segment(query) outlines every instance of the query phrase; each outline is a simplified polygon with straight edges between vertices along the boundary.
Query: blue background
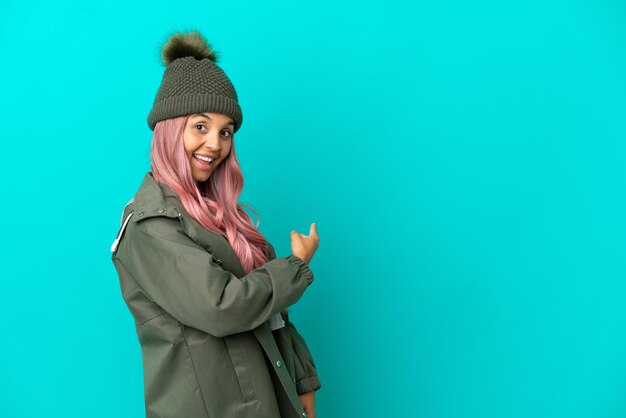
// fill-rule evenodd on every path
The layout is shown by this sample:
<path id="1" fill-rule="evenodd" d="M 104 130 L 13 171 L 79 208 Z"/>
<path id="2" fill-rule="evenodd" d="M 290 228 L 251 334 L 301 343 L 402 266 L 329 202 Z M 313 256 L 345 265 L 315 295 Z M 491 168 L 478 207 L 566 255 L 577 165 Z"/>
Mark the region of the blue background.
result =
<path id="1" fill-rule="evenodd" d="M 150 131 L 145 122 L 162 75 L 157 45 L 169 31 L 199 29 L 221 54 L 220 63 L 236 87 L 244 115 L 243 127 L 234 138 L 246 181 L 241 200 L 260 211 L 260 228 L 282 257 L 290 253 L 289 230 L 307 233 L 311 222 L 317 222 L 321 245 L 311 264 L 317 281 L 289 311 L 314 355 L 323 386 L 316 394 L 317 417 L 421 417 L 425 418 L 626 417 L 626 265 L 625 261 L 626 5 L 616 0 L 543 1 L 323 2 L 79 2 L 3 1 L 0 6 L 1 103 L 3 235 L 0 352 L 0 415 L 4 417 L 143 417 L 141 352 L 130 313 L 122 298 L 109 249 L 118 231 L 121 212 L 149 168 Z"/>

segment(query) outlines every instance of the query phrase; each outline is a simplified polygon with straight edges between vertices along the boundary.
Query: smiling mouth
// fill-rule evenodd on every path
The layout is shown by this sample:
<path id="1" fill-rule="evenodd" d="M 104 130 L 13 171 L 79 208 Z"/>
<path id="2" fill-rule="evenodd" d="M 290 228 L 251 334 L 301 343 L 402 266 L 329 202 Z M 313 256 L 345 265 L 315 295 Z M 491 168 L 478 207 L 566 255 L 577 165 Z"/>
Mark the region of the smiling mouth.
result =
<path id="1" fill-rule="evenodd" d="M 204 162 L 210 163 L 214 161 L 215 159 L 213 158 L 204 156 L 197 154 L 196 155 L 194 152 L 193 157 L 201 161 L 206 161 Z"/>
<path id="2" fill-rule="evenodd" d="M 196 162 L 197 167 L 203 170 L 204 170 L 208 171 L 212 169 L 213 165 L 213 161 L 209 162 L 197 157 L 194 154 L 194 159 Z"/>

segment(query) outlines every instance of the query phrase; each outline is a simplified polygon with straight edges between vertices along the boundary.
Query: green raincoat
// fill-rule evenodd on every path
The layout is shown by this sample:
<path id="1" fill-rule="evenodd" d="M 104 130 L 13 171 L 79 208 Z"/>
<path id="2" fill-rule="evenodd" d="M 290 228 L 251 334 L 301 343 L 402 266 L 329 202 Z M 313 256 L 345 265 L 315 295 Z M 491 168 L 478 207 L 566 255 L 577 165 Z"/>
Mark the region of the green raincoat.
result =
<path id="1" fill-rule="evenodd" d="M 206 230 L 186 212 L 176 193 L 166 185 L 157 183 L 148 171 L 138 191 L 124 209 L 120 229 L 111 249 L 113 262 L 119 277 L 122 295 L 133 317 L 142 351 L 146 418 L 302 418 L 306 416 L 298 395 L 321 388 L 313 358 L 304 340 L 289 319 L 287 308 L 297 302 L 313 279 L 313 273 L 304 261 L 293 255 L 277 258 L 272 246 L 268 243 L 269 262 L 245 275 L 235 252 L 223 236 Z"/>

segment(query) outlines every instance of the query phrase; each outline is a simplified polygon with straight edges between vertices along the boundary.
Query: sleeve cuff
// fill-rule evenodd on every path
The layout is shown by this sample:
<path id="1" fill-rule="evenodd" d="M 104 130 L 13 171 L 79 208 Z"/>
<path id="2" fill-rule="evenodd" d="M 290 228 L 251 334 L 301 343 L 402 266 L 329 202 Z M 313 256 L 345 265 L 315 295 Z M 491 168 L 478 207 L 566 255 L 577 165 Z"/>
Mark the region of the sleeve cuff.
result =
<path id="1" fill-rule="evenodd" d="M 303 278 L 307 280 L 308 285 L 310 285 L 314 279 L 313 273 L 308 265 L 305 261 L 298 257 L 293 254 L 285 257 L 289 262 L 294 264 L 299 267 L 299 274 L 301 274 Z"/>
<path id="2" fill-rule="evenodd" d="M 298 380 L 296 383 L 297 395 L 301 395 L 305 393 L 317 390 L 321 388 L 321 384 L 318 375 L 314 375 Z"/>

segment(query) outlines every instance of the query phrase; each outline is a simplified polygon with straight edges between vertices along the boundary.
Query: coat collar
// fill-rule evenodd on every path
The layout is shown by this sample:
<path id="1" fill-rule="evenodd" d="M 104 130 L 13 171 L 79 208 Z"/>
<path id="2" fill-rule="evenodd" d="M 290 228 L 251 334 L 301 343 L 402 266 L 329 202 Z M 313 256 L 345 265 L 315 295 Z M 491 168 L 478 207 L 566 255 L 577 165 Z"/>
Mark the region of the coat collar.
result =
<path id="1" fill-rule="evenodd" d="M 139 189 L 130 203 L 134 203 L 134 215 L 130 220 L 135 223 L 148 218 L 162 216 L 173 218 L 179 218 L 186 234 L 199 245 L 215 255 L 218 263 L 238 277 L 245 275 L 243 267 L 236 253 L 226 238 L 222 235 L 206 229 L 187 213 L 179 197 L 169 186 L 156 182 L 151 172 L 147 172 Z M 274 259 L 276 257 L 273 247 L 271 247 L 271 254 Z"/>
<path id="2" fill-rule="evenodd" d="M 157 216 L 177 217 L 181 215 L 180 209 L 182 205 L 176 193 L 168 186 L 164 184 L 156 182 L 151 172 L 147 172 L 144 177 L 140 187 L 134 197 L 135 215 L 131 221 L 136 222 L 150 217 Z"/>
<path id="3" fill-rule="evenodd" d="M 207 230 L 186 211 L 178 195 L 168 186 L 162 183 L 157 183 L 151 172 L 147 172 L 140 186 L 133 199 L 134 207 L 134 215 L 131 221 L 136 223 L 149 218 L 163 216 L 171 218 L 179 218 L 184 231 L 190 238 L 215 256 L 219 265 L 225 262 L 225 266 L 239 277 L 245 274 L 239 259 L 226 238 L 220 234 Z M 216 258 L 218 253 L 223 260 Z"/>

